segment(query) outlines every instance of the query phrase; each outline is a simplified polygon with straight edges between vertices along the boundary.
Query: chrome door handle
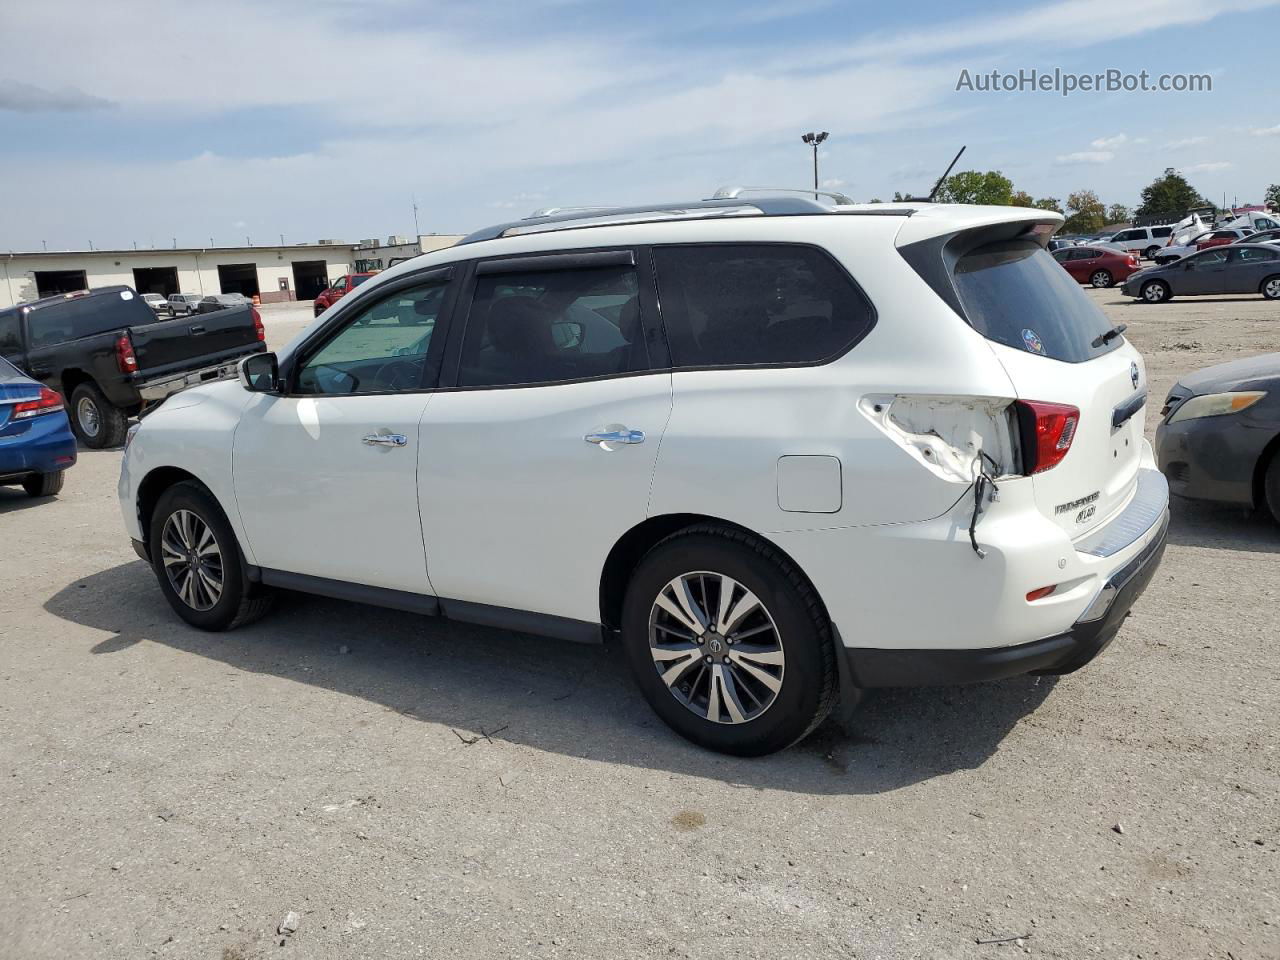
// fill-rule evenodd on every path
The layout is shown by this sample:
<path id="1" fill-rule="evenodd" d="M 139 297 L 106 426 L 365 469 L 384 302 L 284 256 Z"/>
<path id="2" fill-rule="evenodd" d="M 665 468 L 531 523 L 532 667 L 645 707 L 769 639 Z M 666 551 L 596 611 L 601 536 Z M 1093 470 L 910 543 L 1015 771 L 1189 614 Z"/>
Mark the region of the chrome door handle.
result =
<path id="1" fill-rule="evenodd" d="M 609 432 L 589 433 L 583 438 L 587 442 L 601 444 L 605 443 L 634 444 L 643 443 L 645 439 L 644 431 L 637 430 L 619 430 Z"/>
<path id="2" fill-rule="evenodd" d="M 366 445 L 376 445 L 390 447 L 403 447 L 407 445 L 408 440 L 406 436 L 399 434 L 374 434 L 363 437 L 362 442 Z"/>

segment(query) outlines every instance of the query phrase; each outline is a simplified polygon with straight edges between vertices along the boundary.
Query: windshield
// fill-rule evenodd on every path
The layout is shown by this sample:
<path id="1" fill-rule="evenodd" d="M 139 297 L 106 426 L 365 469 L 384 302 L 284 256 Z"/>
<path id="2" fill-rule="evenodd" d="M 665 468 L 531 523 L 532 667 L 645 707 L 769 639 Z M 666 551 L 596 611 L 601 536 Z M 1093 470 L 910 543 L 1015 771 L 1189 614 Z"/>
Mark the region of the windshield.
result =
<path id="1" fill-rule="evenodd" d="M 956 289 L 970 325 L 989 340 L 1056 360 L 1074 363 L 1086 361 L 1116 349 L 1122 340 L 1117 336 L 1098 346 L 1092 344 L 1113 325 L 1082 291 L 1075 279 L 1035 242 L 1011 241 L 982 246 L 962 256 L 956 263 L 954 274 Z"/>

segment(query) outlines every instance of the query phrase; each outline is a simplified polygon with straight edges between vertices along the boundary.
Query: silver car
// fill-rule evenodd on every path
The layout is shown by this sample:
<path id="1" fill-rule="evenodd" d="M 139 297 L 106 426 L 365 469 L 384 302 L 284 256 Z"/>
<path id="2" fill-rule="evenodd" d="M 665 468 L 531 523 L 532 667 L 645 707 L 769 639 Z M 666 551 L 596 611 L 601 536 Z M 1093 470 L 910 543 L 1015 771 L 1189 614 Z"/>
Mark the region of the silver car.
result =
<path id="1" fill-rule="evenodd" d="M 167 307 L 170 318 L 182 315 L 189 315 L 195 312 L 196 306 L 202 295 L 187 293 L 180 293 L 168 296 Z"/>

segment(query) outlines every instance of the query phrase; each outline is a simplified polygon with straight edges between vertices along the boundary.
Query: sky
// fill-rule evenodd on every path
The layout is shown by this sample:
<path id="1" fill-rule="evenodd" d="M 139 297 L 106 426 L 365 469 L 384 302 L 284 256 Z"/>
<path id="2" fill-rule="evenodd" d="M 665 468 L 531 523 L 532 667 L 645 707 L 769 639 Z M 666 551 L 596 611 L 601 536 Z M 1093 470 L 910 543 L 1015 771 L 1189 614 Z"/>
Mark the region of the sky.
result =
<path id="1" fill-rule="evenodd" d="M 1280 75 L 1265 57 L 1280 21 L 1280 0 L 1047 0 L 1035 4 L 929 0 L 895 4 L 806 0 L 651 0 L 500 0 L 442 3 L 425 0 L 117 0 L 0 0 L 6 55 L 0 59 L 0 250 L 157 247 L 359 239 L 413 233 L 415 198 L 420 232 L 456 233 L 523 216 L 545 206 L 678 201 L 705 197 L 724 184 L 804 187 L 812 181 L 812 154 L 799 137 L 808 130 L 830 131 L 818 158 L 823 183 L 861 201 L 927 190 L 962 144 L 968 147 L 958 169 L 999 169 L 1036 198 L 1092 189 L 1107 203 L 1137 204 L 1141 187 L 1172 166 L 1210 199 L 1255 203 L 1280 176 Z M 1210 74 L 1211 92 L 983 92 L 956 88 L 962 74 L 1056 70 Z"/>

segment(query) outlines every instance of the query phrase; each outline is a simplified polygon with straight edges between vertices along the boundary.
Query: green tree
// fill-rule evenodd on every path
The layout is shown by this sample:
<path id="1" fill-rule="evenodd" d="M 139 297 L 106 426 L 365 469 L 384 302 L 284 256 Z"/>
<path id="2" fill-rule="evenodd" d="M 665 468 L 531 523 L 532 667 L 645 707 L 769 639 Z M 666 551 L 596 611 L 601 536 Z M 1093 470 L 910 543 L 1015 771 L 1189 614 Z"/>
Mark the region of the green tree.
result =
<path id="1" fill-rule="evenodd" d="M 1035 208 L 1052 211 L 1060 214 L 1065 213 L 1058 198 L 1048 197 L 1036 199 L 1033 205 Z"/>
<path id="2" fill-rule="evenodd" d="M 1268 186 L 1265 195 L 1265 201 L 1276 204 L 1277 207 L 1280 208 L 1280 184 L 1272 184 Z"/>
<path id="3" fill-rule="evenodd" d="M 1013 193 L 1010 200 L 1011 205 L 1019 207 L 1034 207 L 1035 202 L 1030 194 L 1022 190 L 1018 190 Z"/>
<path id="4" fill-rule="evenodd" d="M 1124 204 L 1113 203 L 1107 208 L 1106 219 L 1106 223 L 1120 223 L 1130 221 L 1132 216 L 1131 211 Z"/>
<path id="5" fill-rule="evenodd" d="M 1064 233 L 1085 234 L 1096 233 L 1106 222 L 1106 209 L 1095 193 L 1089 190 L 1081 190 L 1069 195 L 1066 208 L 1071 212 L 1062 228 Z"/>
<path id="6" fill-rule="evenodd" d="M 974 204 L 1009 205 L 1012 201 L 1013 187 L 1011 180 L 998 171 L 962 171 L 952 175 L 943 183 L 937 198 L 939 202 Z"/>
<path id="7" fill-rule="evenodd" d="M 1166 168 L 1162 175 L 1141 191 L 1142 202 L 1135 212 L 1139 216 L 1164 215 L 1180 215 L 1189 209 L 1208 203 L 1175 168 Z"/>

